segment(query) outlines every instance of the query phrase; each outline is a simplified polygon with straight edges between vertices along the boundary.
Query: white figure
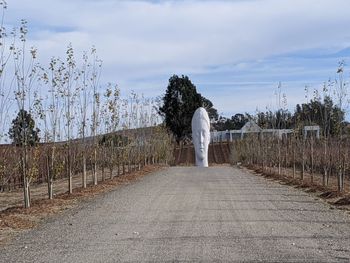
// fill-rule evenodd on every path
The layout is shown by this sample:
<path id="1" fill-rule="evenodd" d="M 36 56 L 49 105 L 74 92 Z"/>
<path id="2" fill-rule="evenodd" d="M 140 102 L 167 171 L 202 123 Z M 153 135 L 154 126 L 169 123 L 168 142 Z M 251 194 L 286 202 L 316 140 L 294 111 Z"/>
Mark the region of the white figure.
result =
<path id="1" fill-rule="evenodd" d="M 199 107 L 195 112 L 192 118 L 192 140 L 194 145 L 195 151 L 196 166 L 203 167 L 208 167 L 208 150 L 210 139 L 210 123 L 208 113 L 203 107 Z"/>

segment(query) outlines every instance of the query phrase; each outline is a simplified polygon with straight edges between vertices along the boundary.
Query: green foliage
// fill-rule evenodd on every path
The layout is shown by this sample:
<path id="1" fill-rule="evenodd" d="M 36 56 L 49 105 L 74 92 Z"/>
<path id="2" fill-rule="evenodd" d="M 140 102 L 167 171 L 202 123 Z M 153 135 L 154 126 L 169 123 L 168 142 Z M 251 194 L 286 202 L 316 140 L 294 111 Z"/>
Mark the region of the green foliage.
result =
<path id="1" fill-rule="evenodd" d="M 266 129 L 289 129 L 293 128 L 294 124 L 292 117 L 292 115 L 288 110 L 280 109 L 274 112 L 272 111 L 261 112 L 257 113 L 256 117 L 257 123 L 261 128 Z"/>
<path id="2" fill-rule="evenodd" d="M 250 117 L 248 114 L 244 114 L 238 113 L 236 114 L 230 118 L 227 118 L 220 116 L 216 122 L 212 124 L 214 129 L 219 131 L 230 130 L 237 130 L 241 129 L 244 125 L 245 123 L 249 121 Z"/>
<path id="3" fill-rule="evenodd" d="M 338 135 L 342 132 L 346 132 L 345 112 L 335 105 L 331 97 L 325 96 L 323 100 L 317 98 L 301 105 L 297 104 L 293 114 L 285 109 L 280 109 L 274 112 L 273 111 L 259 112 L 254 116 L 239 113 L 234 115 L 230 119 L 220 116 L 217 121 L 213 124 L 214 128 L 219 131 L 228 130 L 240 130 L 246 122 L 252 119 L 263 129 L 293 129 L 301 131 L 304 126 L 313 125 L 319 125 L 324 136 L 331 136 Z"/>
<path id="4" fill-rule="evenodd" d="M 98 145 L 111 146 L 121 146 L 126 145 L 130 142 L 129 141 L 128 137 L 117 134 L 106 134 L 102 136 L 98 143 L 100 144 Z"/>
<path id="5" fill-rule="evenodd" d="M 202 99 L 202 107 L 203 107 L 207 110 L 209 118 L 212 121 L 217 121 L 219 117 L 217 110 L 213 107 L 213 103 L 208 99 L 202 96 L 201 101 Z"/>
<path id="6" fill-rule="evenodd" d="M 32 146 L 39 142 L 40 141 L 39 134 L 40 130 L 37 128 L 35 128 L 35 122 L 32 117 L 30 113 L 29 113 L 25 110 L 21 109 L 18 114 L 16 118 L 12 121 L 12 126 L 9 130 L 9 136 L 13 143 L 17 146 L 27 145 Z"/>
<path id="7" fill-rule="evenodd" d="M 345 112 L 336 105 L 334 105 L 333 100 L 328 96 L 324 96 L 326 97 L 322 101 L 318 99 L 312 100 L 308 103 L 302 104 L 301 105 L 297 104 L 293 118 L 294 123 L 304 126 L 305 125 L 319 125 L 322 131 L 325 136 L 334 135 L 340 134 L 344 122 Z"/>
<path id="8" fill-rule="evenodd" d="M 178 142 L 186 137 L 190 137 L 191 131 L 191 121 L 195 110 L 200 107 L 205 107 L 209 113 L 209 117 L 214 119 L 218 117 L 217 111 L 213 108 L 213 104 L 207 99 L 201 96 L 197 91 L 195 86 L 187 76 L 178 77 L 177 75 L 174 75 L 169 79 L 169 83 L 164 97 L 163 98 L 163 106 L 159 108 L 159 114 L 165 117 L 165 125 L 174 135 Z"/>

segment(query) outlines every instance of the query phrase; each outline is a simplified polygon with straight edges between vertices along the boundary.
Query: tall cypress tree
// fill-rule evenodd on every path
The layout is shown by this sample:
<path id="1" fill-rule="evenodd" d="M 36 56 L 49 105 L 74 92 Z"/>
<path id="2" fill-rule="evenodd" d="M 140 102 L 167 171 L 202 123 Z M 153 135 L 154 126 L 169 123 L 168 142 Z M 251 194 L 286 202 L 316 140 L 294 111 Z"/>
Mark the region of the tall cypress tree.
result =
<path id="1" fill-rule="evenodd" d="M 25 110 L 21 109 L 18 113 L 17 117 L 12 121 L 12 126 L 9 130 L 9 136 L 13 143 L 17 146 L 22 146 L 25 144 L 28 146 L 32 146 L 40 140 L 39 138 L 39 134 L 40 130 L 37 128 L 35 128 L 35 122 L 32 118 L 31 114 L 29 113 Z"/>
<path id="2" fill-rule="evenodd" d="M 176 76 L 178 75 L 174 75 L 169 79 L 169 83 L 166 92 L 165 96 L 163 98 L 163 106 L 159 108 L 159 113 L 165 117 L 165 124 L 170 130 L 174 134 L 177 141 L 178 142 L 186 137 L 189 137 L 191 133 L 191 121 L 195 110 L 203 105 L 203 102 L 201 94 L 197 93 L 196 87 L 190 80 L 187 76 L 182 75 L 182 77 Z"/>

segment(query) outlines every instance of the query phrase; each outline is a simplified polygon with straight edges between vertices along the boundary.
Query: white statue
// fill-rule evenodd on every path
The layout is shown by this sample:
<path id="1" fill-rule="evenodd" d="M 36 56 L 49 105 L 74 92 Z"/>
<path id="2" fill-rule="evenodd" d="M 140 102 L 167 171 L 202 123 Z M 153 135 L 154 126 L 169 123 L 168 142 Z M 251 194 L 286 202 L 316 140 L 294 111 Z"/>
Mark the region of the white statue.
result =
<path id="1" fill-rule="evenodd" d="M 196 166 L 203 167 L 208 167 L 208 148 L 210 140 L 210 123 L 208 113 L 203 107 L 199 107 L 195 112 L 192 118 L 192 138 L 195 150 Z"/>

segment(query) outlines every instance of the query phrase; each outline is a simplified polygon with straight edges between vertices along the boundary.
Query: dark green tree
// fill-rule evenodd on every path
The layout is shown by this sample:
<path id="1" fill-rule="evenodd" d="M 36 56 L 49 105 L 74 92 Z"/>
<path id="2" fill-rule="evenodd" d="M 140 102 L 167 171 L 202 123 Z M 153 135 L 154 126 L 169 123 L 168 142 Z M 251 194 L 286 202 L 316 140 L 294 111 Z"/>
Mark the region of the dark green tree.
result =
<path id="1" fill-rule="evenodd" d="M 130 142 L 129 141 L 128 137 L 117 134 L 113 134 L 109 133 L 111 134 L 104 134 L 100 140 L 98 141 L 99 145 L 109 146 L 113 145 L 114 146 L 119 146 L 126 145 Z"/>
<path id="2" fill-rule="evenodd" d="M 334 104 L 332 98 L 327 96 L 322 100 L 311 100 L 310 102 L 299 105 L 299 104 L 296 105 L 295 112 L 293 116 L 293 120 L 296 126 L 313 125 L 320 125 L 321 129 L 324 136 L 335 135 L 340 134 L 345 124 L 345 112 L 338 107 L 338 106 Z"/>
<path id="3" fill-rule="evenodd" d="M 169 82 L 166 93 L 162 99 L 163 103 L 163 106 L 159 108 L 159 112 L 165 119 L 165 125 L 174 135 L 177 141 L 178 142 L 187 137 L 190 137 L 191 133 L 191 121 L 195 110 L 199 107 L 204 107 L 207 109 L 210 118 L 217 118 L 217 111 L 213 108 L 213 104 L 207 99 L 203 97 L 197 91 L 195 86 L 188 77 L 183 75 L 180 77 L 174 74 L 169 80 Z"/>
<path id="4" fill-rule="evenodd" d="M 209 119 L 213 122 L 217 121 L 219 117 L 217 110 L 213 107 L 213 103 L 208 99 L 202 96 L 201 101 L 202 99 L 202 107 L 206 108 L 206 109 L 208 113 Z"/>
<path id="5" fill-rule="evenodd" d="M 289 129 L 293 128 L 293 123 L 292 114 L 287 110 L 283 109 L 279 109 L 274 112 L 272 111 L 261 112 L 257 113 L 256 117 L 256 121 L 259 126 L 264 129 Z"/>
<path id="6" fill-rule="evenodd" d="M 39 134 L 40 130 L 37 128 L 35 128 L 35 122 L 32 117 L 30 113 L 29 113 L 25 110 L 21 109 L 18 113 L 17 117 L 12 121 L 12 126 L 9 130 L 8 134 L 13 143 L 17 146 L 24 146 L 22 145 L 32 146 L 39 142 L 40 141 Z"/>
<path id="7" fill-rule="evenodd" d="M 249 115 L 248 114 L 244 114 L 238 113 L 231 117 L 231 127 L 229 127 L 229 130 L 239 130 L 251 119 Z"/>
<path id="8" fill-rule="evenodd" d="M 245 114 L 238 113 L 236 114 L 230 118 L 228 118 L 221 116 L 218 119 L 213 125 L 214 129 L 218 131 L 231 130 L 240 130 L 245 124 L 247 122 L 251 119 L 251 116 L 247 113 Z"/>

